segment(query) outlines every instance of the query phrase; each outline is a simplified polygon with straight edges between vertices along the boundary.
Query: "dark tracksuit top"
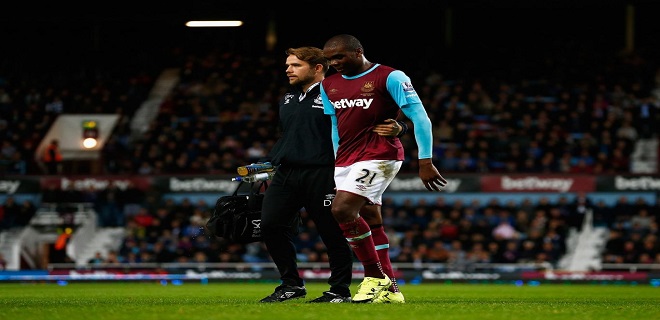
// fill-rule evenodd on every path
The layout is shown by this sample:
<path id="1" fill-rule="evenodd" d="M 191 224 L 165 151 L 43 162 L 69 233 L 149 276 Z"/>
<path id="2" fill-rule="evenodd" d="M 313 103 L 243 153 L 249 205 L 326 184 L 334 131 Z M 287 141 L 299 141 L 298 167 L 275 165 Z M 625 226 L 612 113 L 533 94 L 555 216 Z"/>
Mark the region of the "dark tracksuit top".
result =
<path id="1" fill-rule="evenodd" d="M 261 225 L 264 242 L 269 253 L 280 273 L 282 284 L 294 286 L 304 286 L 304 281 L 299 274 L 297 266 L 296 248 L 294 244 L 295 235 L 291 229 L 291 224 L 295 221 L 300 209 L 304 208 L 314 222 L 318 232 L 328 251 L 331 275 L 328 281 L 331 292 L 350 297 L 349 285 L 352 279 L 352 251 L 331 213 L 330 206 L 335 194 L 334 171 L 334 153 L 331 137 L 331 118 L 324 114 L 319 85 L 315 84 L 305 93 L 293 87 L 283 96 L 279 103 L 279 109 L 281 136 L 268 155 L 268 160 L 279 166 L 267 189 L 263 200 Z"/>

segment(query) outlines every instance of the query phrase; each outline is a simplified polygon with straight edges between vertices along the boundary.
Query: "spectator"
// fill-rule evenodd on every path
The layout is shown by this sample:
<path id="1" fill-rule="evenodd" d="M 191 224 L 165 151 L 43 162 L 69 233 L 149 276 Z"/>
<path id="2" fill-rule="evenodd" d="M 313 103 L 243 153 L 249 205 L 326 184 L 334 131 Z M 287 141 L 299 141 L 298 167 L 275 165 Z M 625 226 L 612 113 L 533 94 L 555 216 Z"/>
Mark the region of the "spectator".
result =
<path id="1" fill-rule="evenodd" d="M 450 256 L 449 251 L 445 247 L 443 241 L 434 241 L 428 249 L 426 253 L 426 260 L 429 262 L 442 263 L 447 262 Z"/>
<path id="2" fill-rule="evenodd" d="M 578 194 L 573 203 L 569 207 L 568 225 L 575 228 L 581 232 L 584 219 L 587 212 L 593 208 L 591 201 L 584 193 Z"/>
<path id="3" fill-rule="evenodd" d="M 518 256 L 518 260 L 516 260 L 520 263 L 529 263 L 534 261 L 538 250 L 537 251 L 537 246 L 535 242 L 531 240 L 524 240 L 522 243 L 521 249 Z"/>
<path id="4" fill-rule="evenodd" d="M 97 203 L 95 204 L 100 216 L 99 222 L 99 226 L 104 227 L 114 227 L 123 226 L 125 223 L 125 219 L 123 207 L 122 191 L 113 183 L 105 189 L 99 192 L 97 199 Z"/>
<path id="5" fill-rule="evenodd" d="M 35 205 L 29 200 L 24 200 L 19 208 L 19 212 L 15 222 L 16 226 L 27 226 L 36 213 L 37 209 Z"/>
<path id="6" fill-rule="evenodd" d="M 516 239 L 519 237 L 519 233 L 511 224 L 508 220 L 500 220 L 499 224 L 493 229 L 492 234 L 493 238 L 497 241 Z"/>
<path id="7" fill-rule="evenodd" d="M 2 205 L 3 211 L 3 217 L 0 223 L 0 230 L 6 229 L 10 229 L 17 226 L 16 221 L 21 214 L 21 210 L 19 205 L 15 202 L 15 198 L 13 196 L 9 196 L 5 199 L 5 203 Z"/>
<path id="8" fill-rule="evenodd" d="M 639 261 L 639 257 L 640 253 L 636 242 L 632 240 L 626 240 L 623 245 L 623 249 L 622 253 L 621 260 L 616 262 L 625 263 L 638 263 Z"/>
<path id="9" fill-rule="evenodd" d="M 105 259 L 103 257 L 101 252 L 100 251 L 96 251 L 94 256 L 87 261 L 88 264 L 91 265 L 97 265 L 105 263 Z"/>
<path id="10" fill-rule="evenodd" d="M 467 253 L 467 260 L 471 263 L 487 263 L 491 262 L 491 257 L 489 252 L 485 250 L 483 242 L 475 242 L 472 247 Z"/>
<path id="11" fill-rule="evenodd" d="M 49 145 L 45 149 L 41 158 L 46 167 L 47 174 L 53 175 L 62 173 L 62 165 L 63 157 L 59 145 L 59 141 L 56 139 L 52 139 Z"/>
<path id="12" fill-rule="evenodd" d="M 500 255 L 500 263 L 517 263 L 520 257 L 520 253 L 518 247 L 518 242 L 516 241 L 507 241 L 504 249 Z"/>
<path id="13" fill-rule="evenodd" d="M 620 263 L 622 259 L 621 255 L 623 252 L 625 239 L 624 239 L 622 231 L 618 229 L 610 229 L 609 233 L 609 237 L 605 245 L 605 249 L 603 255 L 603 262 L 608 263 Z"/>
<path id="14" fill-rule="evenodd" d="M 559 260 L 561 256 L 560 249 L 555 246 L 552 241 L 543 241 L 541 244 L 541 248 L 536 257 L 537 257 L 536 262 L 548 262 L 553 263 Z"/>
<path id="15" fill-rule="evenodd" d="M 2 253 L 0 253 L 0 271 L 5 271 L 8 263 L 5 259 Z"/>
<path id="16" fill-rule="evenodd" d="M 468 263 L 467 258 L 467 252 L 463 248 L 463 241 L 455 240 L 451 242 L 450 249 L 448 253 L 448 257 L 447 261 L 448 267 L 452 270 L 460 271 L 464 271 Z"/>
<path id="17" fill-rule="evenodd" d="M 630 223 L 631 227 L 635 227 L 642 229 L 646 231 L 650 230 L 652 224 L 654 219 L 649 213 L 647 209 L 645 208 L 641 208 L 643 209 L 639 209 L 638 213 L 632 216 Z"/>
<path id="18" fill-rule="evenodd" d="M 59 96 L 54 96 L 51 101 L 45 104 L 45 109 L 46 113 L 57 115 L 62 114 L 64 111 L 64 104 L 62 98 Z"/>
<path id="19" fill-rule="evenodd" d="M 143 208 L 140 208 L 137 213 L 133 218 L 133 219 L 137 224 L 140 228 L 144 228 L 146 231 L 146 228 L 151 227 L 154 219 L 153 215 L 151 215 L 147 209 Z"/>
<path id="20" fill-rule="evenodd" d="M 152 254 L 153 254 L 155 261 L 155 262 L 162 263 L 166 263 L 174 261 L 176 258 L 176 256 L 174 252 L 162 242 L 160 241 L 156 241 L 153 246 Z"/>

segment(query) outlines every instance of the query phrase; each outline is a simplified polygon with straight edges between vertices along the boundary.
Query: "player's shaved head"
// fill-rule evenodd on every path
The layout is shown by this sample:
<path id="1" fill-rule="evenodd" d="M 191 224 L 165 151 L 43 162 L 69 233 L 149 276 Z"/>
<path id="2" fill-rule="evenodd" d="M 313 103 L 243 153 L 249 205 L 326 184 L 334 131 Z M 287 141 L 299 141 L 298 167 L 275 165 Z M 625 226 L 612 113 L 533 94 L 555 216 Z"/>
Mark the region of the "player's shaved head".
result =
<path id="1" fill-rule="evenodd" d="M 342 47 L 347 50 L 351 51 L 359 49 L 363 49 L 362 45 L 359 40 L 355 37 L 351 35 L 347 34 L 340 34 L 333 37 L 326 41 L 324 48 L 337 48 Z"/>

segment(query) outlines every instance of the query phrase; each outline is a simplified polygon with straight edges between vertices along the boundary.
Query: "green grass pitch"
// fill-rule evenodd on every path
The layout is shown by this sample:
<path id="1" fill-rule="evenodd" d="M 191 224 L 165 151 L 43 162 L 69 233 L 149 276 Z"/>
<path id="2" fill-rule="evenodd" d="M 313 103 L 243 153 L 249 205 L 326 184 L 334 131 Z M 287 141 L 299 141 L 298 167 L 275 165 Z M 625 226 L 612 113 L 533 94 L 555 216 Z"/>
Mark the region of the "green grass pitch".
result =
<path id="1" fill-rule="evenodd" d="M 307 283 L 308 296 L 304 299 L 274 304 L 262 304 L 257 301 L 272 292 L 276 284 L 272 283 L 183 282 L 179 284 L 152 282 L 69 282 L 66 286 L 50 282 L 46 283 L 0 283 L 0 319 L 14 320 L 45 319 L 51 320 L 100 319 L 280 319 L 332 319 L 371 320 L 394 319 L 398 320 L 439 319 L 445 320 L 462 319 L 496 320 L 567 319 L 592 320 L 615 319 L 660 319 L 660 288 L 645 284 L 542 284 L 534 286 L 509 284 L 425 283 L 417 285 L 407 284 L 401 286 L 407 300 L 406 304 L 391 305 L 373 304 L 313 304 L 305 302 L 318 296 L 329 287 L 325 283 Z M 357 283 L 351 287 L 356 290 Z"/>

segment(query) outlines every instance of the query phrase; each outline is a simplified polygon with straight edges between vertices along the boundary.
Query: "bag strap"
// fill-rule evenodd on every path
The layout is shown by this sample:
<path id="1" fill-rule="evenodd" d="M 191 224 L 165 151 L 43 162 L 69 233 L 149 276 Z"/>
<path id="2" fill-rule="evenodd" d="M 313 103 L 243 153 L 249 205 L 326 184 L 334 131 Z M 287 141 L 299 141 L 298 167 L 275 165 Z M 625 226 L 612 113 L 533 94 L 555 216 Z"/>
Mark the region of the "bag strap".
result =
<path id="1" fill-rule="evenodd" d="M 238 185 L 234 191 L 232 195 L 235 196 L 239 195 L 238 194 L 239 189 L 240 189 L 244 182 L 242 181 L 240 181 Z"/>
<path id="2" fill-rule="evenodd" d="M 262 193 L 260 191 L 263 186 L 264 190 L 268 189 L 268 184 L 267 180 L 263 180 L 265 181 L 261 181 L 258 187 L 254 186 L 258 183 L 256 182 L 251 182 L 250 185 L 250 190 L 251 194 L 258 194 Z M 233 193 L 232 196 L 237 196 L 240 189 L 244 182 L 245 181 L 240 181 Z"/>
<path id="3" fill-rule="evenodd" d="M 265 191 L 268 187 L 268 180 L 263 180 L 265 181 L 261 181 L 258 186 L 254 186 L 258 183 L 255 182 L 251 183 L 251 193 L 254 194 L 259 194 L 261 193 L 261 189 L 264 188 Z"/>
<path id="4" fill-rule="evenodd" d="M 262 187 L 263 187 L 265 191 L 268 187 L 268 183 L 266 179 L 265 181 L 261 181 L 258 186 L 259 187 L 256 186 L 257 182 L 254 182 L 250 183 L 250 189 L 252 194 L 258 194 L 262 193 L 260 191 Z M 244 182 L 245 181 L 240 181 L 239 183 L 233 192 L 232 196 L 237 196 L 240 189 Z"/>

